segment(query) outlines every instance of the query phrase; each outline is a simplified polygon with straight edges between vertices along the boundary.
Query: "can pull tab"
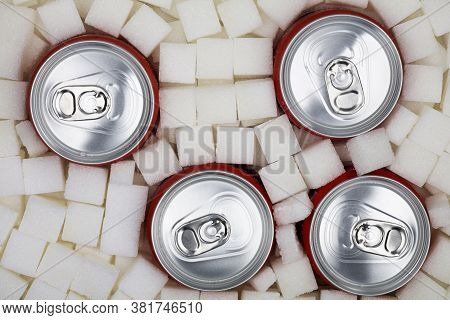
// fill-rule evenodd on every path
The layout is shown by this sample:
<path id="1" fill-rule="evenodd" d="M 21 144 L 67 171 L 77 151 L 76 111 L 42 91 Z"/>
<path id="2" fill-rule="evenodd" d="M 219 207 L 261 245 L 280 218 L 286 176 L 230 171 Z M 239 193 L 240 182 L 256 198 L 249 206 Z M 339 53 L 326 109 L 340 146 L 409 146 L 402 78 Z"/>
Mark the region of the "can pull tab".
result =
<path id="1" fill-rule="evenodd" d="M 65 121 L 74 121 L 95 120 L 101 118 L 106 115 L 110 107 L 110 97 L 106 90 L 97 86 L 67 86 L 57 90 L 54 96 L 53 103 L 53 108 L 58 118 Z"/>
<path id="2" fill-rule="evenodd" d="M 187 222 L 176 230 L 175 235 L 175 242 L 177 247 L 182 254 L 187 257 L 194 257 L 202 254 L 219 247 L 226 243 L 229 239 L 231 230 L 229 222 L 222 216 L 217 214 L 210 214 L 203 217 Z"/>
<path id="3" fill-rule="evenodd" d="M 388 257 L 397 257 L 401 255 L 407 244 L 407 232 L 405 228 L 397 224 L 373 220 L 362 220 L 355 227 L 352 235 L 354 244 L 362 251 Z"/>
<path id="4" fill-rule="evenodd" d="M 325 70 L 325 80 L 330 101 L 333 111 L 340 115 L 350 115 L 355 113 L 363 107 L 365 99 L 361 82 L 358 71 L 355 64 L 349 60 L 344 58 L 337 58 L 329 63 Z"/>

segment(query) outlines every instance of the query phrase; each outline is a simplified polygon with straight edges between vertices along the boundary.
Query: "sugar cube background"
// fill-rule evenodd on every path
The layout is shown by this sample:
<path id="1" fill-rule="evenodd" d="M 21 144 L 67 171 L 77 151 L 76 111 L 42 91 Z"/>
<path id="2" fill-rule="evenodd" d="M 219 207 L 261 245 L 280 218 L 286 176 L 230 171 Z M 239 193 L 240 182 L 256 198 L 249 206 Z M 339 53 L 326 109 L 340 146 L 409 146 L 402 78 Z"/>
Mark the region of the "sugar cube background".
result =
<path id="1" fill-rule="evenodd" d="M 268 17 L 279 25 L 281 29 L 285 30 L 298 16 L 302 11 L 306 4 L 306 0 L 257 0 L 257 4 L 259 7 Z"/>
<path id="2" fill-rule="evenodd" d="M 26 92 L 28 83 L 24 81 L 15 81 L 0 79 L 0 119 L 25 120 L 27 117 L 25 105 L 26 97 Z M 2 67 L 4 64 L 2 62 Z"/>
<path id="3" fill-rule="evenodd" d="M 274 218 L 277 225 L 285 225 L 298 222 L 303 220 L 308 217 L 312 210 L 313 205 L 306 191 L 304 191 L 288 198 L 274 205 L 273 208 L 274 212 L 273 213 Z"/>
<path id="4" fill-rule="evenodd" d="M 442 100 L 441 104 L 443 113 L 447 116 L 450 116 L 450 76 L 448 73 L 447 76 L 446 82 L 443 93 Z M 449 56 L 450 58 L 450 53 Z"/>
<path id="5" fill-rule="evenodd" d="M 109 182 L 119 184 L 132 185 L 133 183 L 134 176 L 136 163 L 132 160 L 125 160 L 112 164 L 111 166 L 110 177 Z"/>
<path id="6" fill-rule="evenodd" d="M 0 185 L 0 197 L 12 196 L 17 195 L 23 195 L 25 192 L 22 167 L 22 159 L 18 156 L 12 157 L 0 158 L 0 181 L 8 181 L 8 184 L 2 183 Z"/>
<path id="7" fill-rule="evenodd" d="M 86 16 L 85 23 L 96 28 L 114 36 L 114 37 L 118 37 L 121 30 L 131 10 L 133 5 L 133 1 L 129 0 L 95 0 L 92 4 Z"/>
<path id="8" fill-rule="evenodd" d="M 160 44 L 160 55 L 159 76 L 159 80 L 162 82 L 189 84 L 194 84 L 196 81 L 196 75 L 197 47 L 193 44 L 171 43 L 163 43 Z"/>
<path id="9" fill-rule="evenodd" d="M 283 264 L 287 264 L 295 262 L 301 259 L 305 256 L 303 249 L 298 239 L 296 228 L 294 224 L 288 224 L 286 225 L 277 226 L 275 230 L 275 236 L 276 240 L 280 253 Z"/>
<path id="10" fill-rule="evenodd" d="M 446 0 L 422 0 L 422 8 L 430 23 L 436 36 L 440 36 L 450 32 L 450 23 L 448 18 L 450 15 L 450 3 Z"/>
<path id="11" fill-rule="evenodd" d="M 211 291 L 204 291 L 200 292 L 200 300 L 238 300 L 238 291 L 233 291 L 229 290 L 231 291 L 221 291 L 217 292 Z"/>
<path id="12" fill-rule="evenodd" d="M 320 290 L 320 300 L 357 300 L 358 296 L 342 291 L 338 290 Z"/>
<path id="13" fill-rule="evenodd" d="M 15 225 L 17 220 L 18 220 L 19 214 L 15 211 L 14 211 L 7 207 L 1 204 L 0 205 L 0 246 L 4 246 L 9 237 L 11 232 Z"/>
<path id="14" fill-rule="evenodd" d="M 233 55 L 234 67 L 234 74 L 239 77 L 271 76 L 273 72 L 273 41 L 269 38 L 236 38 L 234 41 L 234 51 Z"/>
<path id="15" fill-rule="evenodd" d="M 239 120 L 259 120 L 269 118 L 273 118 L 277 116 L 277 105 L 274 85 L 272 79 L 263 79 L 259 80 L 236 81 L 235 85 L 238 117 Z"/>
<path id="16" fill-rule="evenodd" d="M 196 77 L 199 79 L 224 79 L 233 80 L 233 40 L 229 39 L 201 38 L 197 40 L 197 64 Z"/>
<path id="17" fill-rule="evenodd" d="M 450 154 L 444 153 L 438 160 L 427 181 L 428 184 L 444 192 L 448 195 L 450 195 Z"/>
<path id="18" fill-rule="evenodd" d="M 64 179 L 65 181 L 62 161 L 59 156 L 43 156 L 45 157 L 40 157 L 24 159 L 22 164 L 25 190 L 25 194 L 29 195 L 36 194 L 50 193 L 64 191 L 65 186 Z"/>
<path id="19" fill-rule="evenodd" d="M 336 3 L 338 4 L 351 6 L 364 9 L 365 8 L 367 8 L 369 0 L 328 0 L 325 2 L 330 3 Z"/>
<path id="20" fill-rule="evenodd" d="M 48 147 L 44 144 L 37 134 L 31 122 L 29 121 L 24 121 L 16 125 L 16 131 L 22 143 L 25 147 L 30 158 L 31 157 L 36 157 L 40 156 L 44 154 L 48 151 Z"/>
<path id="21" fill-rule="evenodd" d="M 399 300 L 441 300 L 445 299 L 446 294 L 446 290 L 438 284 L 431 278 L 423 272 L 419 271 L 414 278 L 403 287 L 395 293 Z"/>
<path id="22" fill-rule="evenodd" d="M 101 207 L 80 203 L 72 202 L 68 202 L 67 208 L 67 212 L 63 231 L 61 236 L 62 240 L 82 245 L 92 246 L 96 247 L 98 243 L 102 225 L 104 209 Z"/>
<path id="23" fill-rule="evenodd" d="M 438 193 L 438 194 L 425 198 L 425 202 L 429 216 L 432 227 L 436 229 L 441 227 L 445 227 L 450 226 L 450 206 L 449 201 L 447 195 L 442 193 Z"/>
<path id="24" fill-rule="evenodd" d="M 198 126 L 194 127 L 181 127 L 176 130 L 176 139 L 179 162 L 182 167 L 193 165 L 197 165 L 214 162 L 215 160 L 215 144 L 213 134 L 213 130 L 211 126 Z"/>
<path id="25" fill-rule="evenodd" d="M 85 19 L 91 6 L 94 1 L 95 0 L 75 0 L 75 4 L 82 19 Z"/>
<path id="26" fill-rule="evenodd" d="M 178 286 L 167 286 L 163 287 L 160 293 L 160 299 L 163 300 L 199 300 L 200 298 L 200 292 L 197 290 L 191 289 L 186 287 Z"/>
<path id="27" fill-rule="evenodd" d="M 19 155 L 21 145 L 15 128 L 15 124 L 13 120 L 2 120 L 0 123 L 0 157 L 4 157 L 17 156 Z"/>
<path id="28" fill-rule="evenodd" d="M 68 291 L 70 292 L 68 293 L 65 300 L 85 300 L 87 299 L 83 296 L 78 294 L 78 293 L 72 291 Z"/>
<path id="29" fill-rule="evenodd" d="M 170 9 L 170 8 L 172 4 L 173 0 L 142 0 L 142 2 L 148 3 L 157 7 L 165 8 L 166 9 Z"/>
<path id="30" fill-rule="evenodd" d="M 246 289 L 241 291 L 240 299 L 243 300 L 279 300 L 280 298 L 280 293 L 275 291 L 265 291 L 265 292 L 249 290 Z"/>
<path id="31" fill-rule="evenodd" d="M 441 67 L 443 72 L 447 71 L 448 65 L 447 49 L 444 47 L 439 43 L 438 44 L 438 50 L 436 51 L 432 54 L 426 57 L 415 62 L 415 64 L 424 65 L 428 65 Z"/>
<path id="32" fill-rule="evenodd" d="M 28 287 L 28 282 L 15 273 L 3 268 L 0 265 L 0 300 L 16 300 L 20 299 L 25 291 Z"/>
<path id="33" fill-rule="evenodd" d="M 186 34 L 186 39 L 190 42 L 199 38 L 215 34 L 221 32 L 221 27 L 217 13 L 214 4 L 213 0 L 191 0 L 187 1 L 184 1 L 176 5 L 180 21 L 182 22 L 184 30 Z"/>
<path id="34" fill-rule="evenodd" d="M 385 25 L 389 28 L 394 26 L 412 14 L 416 11 L 420 9 L 421 5 L 420 0 L 369 0 L 372 6 L 382 19 Z"/>
<path id="35" fill-rule="evenodd" d="M 401 105 L 397 105 L 393 111 L 387 119 L 384 124 L 385 129 L 389 139 L 392 143 L 396 145 L 400 145 L 414 126 L 418 120 L 418 116 L 405 107 Z"/>
<path id="36" fill-rule="evenodd" d="M 442 93 L 443 76 L 441 67 L 418 65 L 404 65 L 404 81 L 401 99 L 408 101 L 416 101 L 433 103 L 440 102 Z"/>
<path id="37" fill-rule="evenodd" d="M 217 129 L 216 162 L 221 163 L 242 164 L 253 165 L 254 154 L 255 136 L 253 128 L 218 127 Z"/>
<path id="38" fill-rule="evenodd" d="M 441 233 L 434 237 L 426 260 L 423 266 L 423 270 L 428 274 L 434 278 L 446 284 L 450 284 L 450 271 L 448 267 L 450 262 L 450 239 Z"/>
<path id="39" fill-rule="evenodd" d="M 193 126 L 196 122 L 196 88 L 192 86 L 185 86 L 183 87 L 175 87 L 161 88 L 159 92 L 160 96 L 159 100 L 160 104 L 160 128 L 176 128 L 186 126 Z"/>
<path id="40" fill-rule="evenodd" d="M 255 28 L 251 33 L 260 37 L 274 39 L 278 33 L 279 27 L 276 23 L 269 18 L 264 12 L 260 11 L 260 15 L 262 23 L 259 27 Z"/>
<path id="41" fill-rule="evenodd" d="M 110 300 L 132 300 L 131 297 L 130 297 L 122 292 L 123 291 L 117 290 L 110 298 Z"/>
<path id="42" fill-rule="evenodd" d="M 32 283 L 25 296 L 23 300 L 62 300 L 66 298 L 66 293 L 55 288 L 39 279 L 35 279 Z"/>
<path id="43" fill-rule="evenodd" d="M 197 113 L 197 121 L 198 125 L 217 124 L 225 124 L 237 122 L 236 98 L 234 85 L 208 85 L 197 87 L 196 93 Z"/>
<path id="44" fill-rule="evenodd" d="M 262 21 L 257 8 L 253 0 L 229 0 L 220 3 L 217 7 L 217 10 L 224 25 L 226 31 L 230 38 L 234 38 L 242 36 L 249 33 L 260 26 L 262 25 Z"/>
<path id="45" fill-rule="evenodd" d="M 250 285 L 257 291 L 264 292 L 268 290 L 276 281 L 276 277 L 275 274 L 270 266 L 265 266 L 254 276 L 249 281 Z"/>

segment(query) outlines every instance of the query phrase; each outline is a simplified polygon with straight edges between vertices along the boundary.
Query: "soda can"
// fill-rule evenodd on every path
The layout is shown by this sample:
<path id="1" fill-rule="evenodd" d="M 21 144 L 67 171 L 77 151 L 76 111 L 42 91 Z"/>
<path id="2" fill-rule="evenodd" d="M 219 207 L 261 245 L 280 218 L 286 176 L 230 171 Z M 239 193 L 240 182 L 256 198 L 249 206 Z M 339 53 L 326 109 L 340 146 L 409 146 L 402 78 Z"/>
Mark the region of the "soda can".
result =
<path id="1" fill-rule="evenodd" d="M 274 228 L 271 203 L 266 193 L 257 180 L 239 168 L 223 164 L 212 164 L 189 167 L 165 181 L 159 188 L 155 197 L 150 206 L 147 229 L 150 246 L 161 265 L 171 277 L 184 285 L 195 289 L 207 291 L 220 291 L 237 287 L 255 275 L 265 263 L 272 249 L 274 234 Z"/>
<path id="2" fill-rule="evenodd" d="M 64 41 L 51 50 L 41 61 L 35 71 L 29 88 L 28 103 L 30 118 L 38 134 L 51 150 L 69 161 L 87 165 L 104 165 L 125 158 L 142 145 L 149 136 L 158 116 L 158 85 L 149 63 L 139 52 L 126 42 L 109 36 L 97 35 L 83 35 Z"/>
<path id="3" fill-rule="evenodd" d="M 403 70 L 401 57 L 393 39 L 380 23 L 363 14 L 348 10 L 336 9 L 327 9 L 310 13 L 304 16 L 289 29 L 279 42 L 276 50 L 274 66 L 274 79 L 278 101 L 292 122 L 316 135 L 338 139 L 350 138 L 367 132 L 376 127 L 390 114 L 399 99 L 403 81 Z"/>
<path id="4" fill-rule="evenodd" d="M 381 295 L 395 291 L 411 280 L 421 267 L 429 251 L 431 231 L 427 212 L 420 198 L 406 181 L 386 169 L 382 169 L 365 176 L 357 177 L 355 170 L 349 171 L 315 193 L 312 198 L 314 207 L 313 214 L 302 224 L 302 234 L 305 250 L 317 274 L 327 283 L 337 288 L 357 295 L 370 296 Z"/>

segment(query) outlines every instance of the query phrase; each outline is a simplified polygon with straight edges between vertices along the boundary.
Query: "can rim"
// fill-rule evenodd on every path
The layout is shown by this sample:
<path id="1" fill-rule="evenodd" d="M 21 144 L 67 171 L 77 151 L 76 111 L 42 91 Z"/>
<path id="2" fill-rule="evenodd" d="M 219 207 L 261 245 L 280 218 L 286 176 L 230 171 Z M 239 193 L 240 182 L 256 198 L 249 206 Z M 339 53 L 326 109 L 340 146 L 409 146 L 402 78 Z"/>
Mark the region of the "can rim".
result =
<path id="1" fill-rule="evenodd" d="M 90 34 L 83 34 L 68 39 L 56 44 L 41 57 L 33 70 L 27 87 L 26 98 L 26 106 L 28 117 L 40 140 L 51 150 L 67 161 L 85 166 L 102 167 L 126 159 L 143 146 L 150 136 L 155 127 L 159 113 L 159 95 L 158 82 L 149 62 L 135 47 L 125 40 L 116 38 L 108 35 Z M 138 143 L 130 150 L 125 154 L 113 160 L 95 163 L 84 163 L 73 160 L 57 152 L 45 142 L 39 133 L 33 120 L 31 109 L 31 95 L 33 85 L 40 70 L 47 60 L 54 54 L 66 46 L 85 41 L 96 41 L 103 42 L 114 45 L 124 50 L 133 56 L 139 63 L 149 80 L 151 85 L 149 89 L 153 96 L 153 114 L 147 130 Z"/>

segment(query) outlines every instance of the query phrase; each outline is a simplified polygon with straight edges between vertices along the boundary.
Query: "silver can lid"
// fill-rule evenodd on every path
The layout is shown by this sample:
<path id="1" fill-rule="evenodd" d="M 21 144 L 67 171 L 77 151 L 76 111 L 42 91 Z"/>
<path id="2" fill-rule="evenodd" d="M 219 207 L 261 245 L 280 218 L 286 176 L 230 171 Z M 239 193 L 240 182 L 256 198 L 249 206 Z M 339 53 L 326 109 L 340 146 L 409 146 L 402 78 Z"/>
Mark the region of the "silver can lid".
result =
<path id="1" fill-rule="evenodd" d="M 43 61 L 35 73 L 29 95 L 29 106 L 32 120 L 37 131 L 43 140 L 54 152 L 73 162 L 95 165 L 110 163 L 126 156 L 144 142 L 156 120 L 158 114 L 157 101 L 157 85 L 147 61 L 133 48 L 122 41 L 106 36 L 81 36 L 67 41 L 57 46 Z"/>
<path id="2" fill-rule="evenodd" d="M 271 250 L 274 233 L 274 228 L 270 206 L 260 191 L 244 177 L 232 172 L 217 170 L 208 170 L 189 173 L 166 190 L 154 208 L 151 223 L 151 240 L 154 251 L 163 268 L 175 279 L 185 285 L 200 290 L 220 291 L 235 287 L 250 279 L 264 264 Z"/>
<path id="3" fill-rule="evenodd" d="M 359 14 L 341 10 L 326 10 L 304 17 L 288 32 L 280 43 L 275 62 L 275 79 L 277 84 L 278 98 L 282 106 L 296 124 L 304 127 L 317 134 L 333 138 L 349 138 L 369 131 L 381 123 L 390 113 L 398 101 L 401 91 L 403 78 L 402 61 L 396 46 L 390 37 L 381 26 L 369 18 Z"/>
<path id="4" fill-rule="evenodd" d="M 394 291 L 406 283 L 418 272 L 426 257 L 430 243 L 430 227 L 427 213 L 421 202 L 411 190 L 402 184 L 392 179 L 379 176 L 363 176 L 343 182 L 330 191 L 319 203 L 311 222 L 311 228 L 309 237 L 313 259 L 323 276 L 331 283 L 341 289 L 355 294 L 368 296 L 385 294 Z"/>

